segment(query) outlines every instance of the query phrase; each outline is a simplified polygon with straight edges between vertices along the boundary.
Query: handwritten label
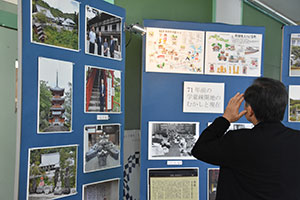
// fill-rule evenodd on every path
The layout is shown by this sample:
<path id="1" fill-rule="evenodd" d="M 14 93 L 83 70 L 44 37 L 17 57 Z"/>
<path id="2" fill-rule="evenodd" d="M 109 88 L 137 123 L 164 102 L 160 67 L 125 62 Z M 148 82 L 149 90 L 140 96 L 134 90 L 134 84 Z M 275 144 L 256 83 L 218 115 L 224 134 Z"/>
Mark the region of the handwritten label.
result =
<path id="1" fill-rule="evenodd" d="M 224 111 L 224 83 L 217 83 L 195 82 L 184 82 L 183 112 L 204 113 L 223 113 Z"/>

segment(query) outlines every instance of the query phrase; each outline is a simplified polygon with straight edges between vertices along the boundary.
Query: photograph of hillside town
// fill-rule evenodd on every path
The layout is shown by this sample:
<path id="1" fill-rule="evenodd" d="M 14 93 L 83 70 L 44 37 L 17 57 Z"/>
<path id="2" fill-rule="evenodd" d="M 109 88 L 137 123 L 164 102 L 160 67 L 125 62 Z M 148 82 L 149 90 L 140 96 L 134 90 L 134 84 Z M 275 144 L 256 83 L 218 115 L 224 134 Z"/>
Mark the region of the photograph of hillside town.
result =
<path id="1" fill-rule="evenodd" d="M 32 0 L 32 32 L 31 36 L 32 38 L 32 42 L 70 49 L 76 50 L 80 49 L 78 47 L 78 30 L 79 2 L 71 0 L 61 0 L 59 1 L 55 0 Z"/>

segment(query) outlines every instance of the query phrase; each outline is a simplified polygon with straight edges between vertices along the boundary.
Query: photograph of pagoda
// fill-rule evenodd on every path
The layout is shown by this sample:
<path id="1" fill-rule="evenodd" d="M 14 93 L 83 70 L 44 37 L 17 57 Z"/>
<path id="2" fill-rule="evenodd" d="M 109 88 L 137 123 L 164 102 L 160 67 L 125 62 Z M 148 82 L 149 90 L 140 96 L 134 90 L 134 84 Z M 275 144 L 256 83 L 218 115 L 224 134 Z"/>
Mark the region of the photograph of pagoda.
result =
<path id="1" fill-rule="evenodd" d="M 73 63 L 40 57 L 39 60 L 39 88 L 38 123 L 38 133 L 68 132 L 72 131 L 72 77 Z"/>

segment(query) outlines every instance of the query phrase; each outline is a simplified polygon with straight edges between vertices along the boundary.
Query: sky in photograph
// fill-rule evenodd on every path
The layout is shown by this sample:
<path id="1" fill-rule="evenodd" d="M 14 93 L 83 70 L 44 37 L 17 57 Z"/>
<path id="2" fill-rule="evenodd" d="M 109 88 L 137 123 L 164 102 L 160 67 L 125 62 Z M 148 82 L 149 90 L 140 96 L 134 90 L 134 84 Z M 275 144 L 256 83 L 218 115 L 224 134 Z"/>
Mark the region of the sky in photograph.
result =
<path id="1" fill-rule="evenodd" d="M 289 88 L 289 98 L 295 100 L 300 100 L 300 85 L 290 85 Z"/>
<path id="2" fill-rule="evenodd" d="M 58 72 L 58 86 L 61 88 L 65 88 L 65 92 L 69 90 L 68 83 L 69 82 L 73 83 L 72 82 L 72 77 L 73 63 L 51 59 L 39 57 L 39 80 L 42 80 L 47 81 L 49 86 L 51 87 L 55 87 L 56 85 L 56 72 Z"/>
<path id="3" fill-rule="evenodd" d="M 71 0 L 42 0 L 47 3 L 48 3 L 48 5 L 54 8 L 56 8 L 63 12 L 64 13 L 75 13 L 73 12 L 79 13 L 79 2 Z"/>

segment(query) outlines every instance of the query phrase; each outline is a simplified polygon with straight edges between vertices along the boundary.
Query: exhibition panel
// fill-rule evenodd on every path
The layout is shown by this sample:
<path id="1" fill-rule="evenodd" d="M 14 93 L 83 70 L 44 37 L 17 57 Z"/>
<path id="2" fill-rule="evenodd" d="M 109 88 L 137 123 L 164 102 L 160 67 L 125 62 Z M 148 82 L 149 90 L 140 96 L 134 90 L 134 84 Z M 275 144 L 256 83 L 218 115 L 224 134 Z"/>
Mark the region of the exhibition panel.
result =
<path id="1" fill-rule="evenodd" d="M 124 34 L 125 10 L 104 1 L 80 0 L 62 0 L 58 1 L 46 0 L 20 1 L 22 13 L 21 29 L 19 37 L 21 50 L 20 61 L 22 73 L 22 108 L 19 113 L 21 120 L 19 138 L 20 142 L 19 169 L 18 199 L 59 199 L 57 198 L 96 200 L 100 198 L 122 199 L 123 162 L 124 109 L 125 39 Z M 94 188 L 99 188 L 107 193 L 99 195 Z"/>
<path id="2" fill-rule="evenodd" d="M 235 25 L 194 23 L 157 20 L 143 20 L 147 32 L 144 39 L 142 81 L 141 159 L 140 199 L 158 199 L 159 195 L 167 199 L 208 199 L 208 190 L 214 190 L 207 187 L 208 168 L 217 167 L 198 161 L 192 157 L 190 151 L 201 132 L 218 116 L 224 112 L 224 107 L 232 96 L 239 92 L 243 93 L 256 77 L 263 76 L 264 27 L 239 26 Z M 198 182 L 195 184 L 187 181 L 180 171 L 187 168 L 196 169 L 197 173 L 193 179 L 188 179 Z M 251 127 L 244 117 L 230 129 L 246 128 Z M 154 176 L 155 172 L 162 176 Z"/>

